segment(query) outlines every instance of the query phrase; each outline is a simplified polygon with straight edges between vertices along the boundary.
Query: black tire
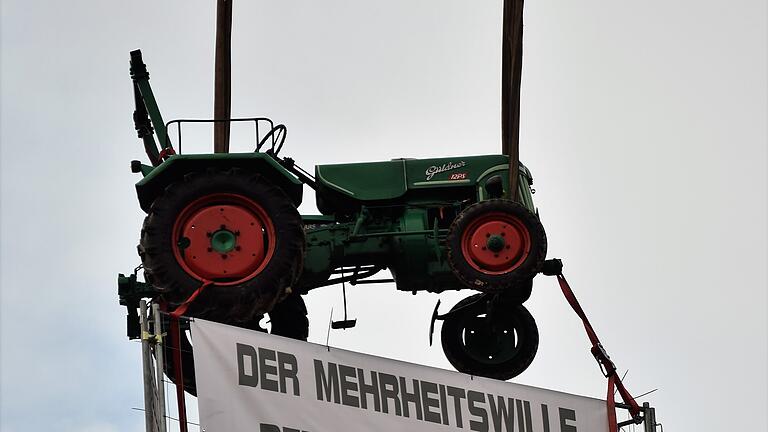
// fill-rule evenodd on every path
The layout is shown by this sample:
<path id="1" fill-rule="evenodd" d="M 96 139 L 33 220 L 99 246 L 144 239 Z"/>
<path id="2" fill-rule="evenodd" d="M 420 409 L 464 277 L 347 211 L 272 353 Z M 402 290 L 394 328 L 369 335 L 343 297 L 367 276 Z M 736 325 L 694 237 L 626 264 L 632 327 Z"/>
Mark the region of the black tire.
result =
<path id="1" fill-rule="evenodd" d="M 291 294 L 279 303 L 275 307 L 268 315 L 271 326 L 270 334 L 306 341 L 309 333 L 309 324 L 305 302 L 299 294 Z M 193 347 L 186 332 L 182 329 L 180 334 L 182 361 L 182 377 L 185 391 L 196 397 L 196 387 L 193 352 Z M 165 374 L 172 382 L 176 382 L 173 356 L 179 343 L 171 338 L 170 330 L 170 323 L 168 317 L 164 314 L 163 327 L 167 334 L 164 340 L 163 348 L 164 356 L 163 360 Z M 242 327 L 252 330 L 266 332 L 265 328 L 261 327 L 259 323 L 264 315 L 257 315 Z"/>
<path id="2" fill-rule="evenodd" d="M 450 226 L 447 237 L 448 261 L 453 272 L 463 284 L 470 288 L 485 292 L 520 291 L 518 297 L 526 297 L 524 290 L 529 289 L 531 280 L 541 268 L 546 257 L 547 243 L 545 231 L 537 216 L 519 203 L 504 199 L 492 199 L 473 204 L 460 213 Z M 496 252 L 490 251 L 491 244 L 473 244 L 473 234 L 483 232 L 486 223 L 492 223 L 508 227 L 493 236 L 501 239 L 500 250 Z M 506 254 L 510 254 L 505 262 L 501 262 L 498 269 L 472 255 L 476 252 L 487 255 L 489 260 L 504 259 Z M 515 242 L 509 241 L 511 237 L 522 240 Z M 508 231 L 511 236 L 505 237 Z"/>
<path id="3" fill-rule="evenodd" d="M 444 321 L 441 330 L 441 341 L 445 356 L 458 371 L 473 375 L 505 380 L 511 379 L 526 370 L 533 360 L 537 352 L 539 340 L 538 330 L 534 319 L 523 305 L 500 306 L 495 313 L 495 318 L 490 319 L 486 316 L 491 295 L 477 294 L 466 298 L 455 305 L 451 311 L 459 311 Z"/>
<path id="4" fill-rule="evenodd" d="M 289 290 L 298 279 L 305 247 L 305 239 L 300 215 L 288 196 L 280 189 L 258 174 L 235 168 L 225 171 L 214 170 L 186 174 L 182 180 L 169 185 L 153 203 L 142 228 L 139 252 L 144 267 L 146 280 L 162 293 L 162 298 L 168 305 L 169 310 L 173 310 L 190 297 L 206 279 L 212 279 L 213 285 L 209 286 L 191 304 L 185 315 L 241 326 L 251 321 L 253 316 L 270 310 Z M 183 266 L 176 254 L 182 257 L 189 244 L 182 246 L 183 238 L 175 239 L 179 234 L 173 230 L 178 218 L 183 219 L 198 202 L 202 209 L 231 204 L 228 200 L 237 200 L 255 204 L 275 238 L 269 237 L 266 227 L 263 231 L 264 239 L 258 250 L 265 254 L 259 270 L 241 279 L 207 278 L 196 274 Z M 242 252 L 238 244 L 236 253 L 248 253 L 250 245 L 244 245 Z M 272 246 L 264 253 L 269 241 Z"/>
<path id="5" fill-rule="evenodd" d="M 523 304 L 529 299 L 532 293 L 533 285 L 533 280 L 529 279 L 521 282 L 512 289 L 508 289 L 500 294 L 501 298 L 500 299 L 505 306 L 514 306 Z"/>
<path id="6" fill-rule="evenodd" d="M 308 312 L 303 297 L 295 293 L 293 293 L 276 305 L 269 314 L 269 321 L 271 325 L 271 329 L 270 333 L 276 335 L 304 341 L 308 340 L 309 328 Z"/>

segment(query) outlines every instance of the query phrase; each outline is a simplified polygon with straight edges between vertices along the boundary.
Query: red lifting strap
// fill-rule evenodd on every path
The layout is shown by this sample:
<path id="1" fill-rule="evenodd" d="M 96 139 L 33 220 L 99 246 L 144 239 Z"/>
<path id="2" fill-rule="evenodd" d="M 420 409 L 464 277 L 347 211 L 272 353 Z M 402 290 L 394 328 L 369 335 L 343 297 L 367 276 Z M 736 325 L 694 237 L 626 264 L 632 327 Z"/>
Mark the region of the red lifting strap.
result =
<path id="1" fill-rule="evenodd" d="M 165 160 L 172 155 L 176 154 L 175 150 L 171 147 L 167 147 L 163 149 L 159 153 L 158 157 L 160 161 Z"/>
<path id="2" fill-rule="evenodd" d="M 172 312 L 170 314 L 171 317 L 177 320 L 185 313 L 193 301 L 201 294 L 204 289 L 213 284 L 213 281 L 203 280 L 203 284 L 195 291 L 180 305 Z"/>
<path id="3" fill-rule="evenodd" d="M 609 357 L 576 297 L 563 275 L 559 274 L 557 278 L 562 291 L 568 302 L 582 321 L 588 336 L 592 345 L 591 352 L 599 364 L 603 373 L 608 380 L 607 403 L 608 409 L 609 431 L 614 432 L 618 430 L 615 408 L 615 400 L 614 393 L 617 388 L 625 404 L 629 405 L 629 409 L 630 413 L 634 419 L 639 419 L 641 410 L 638 404 L 625 387 L 617 373 L 616 367 Z"/>
<path id="4" fill-rule="evenodd" d="M 170 314 L 171 322 L 171 338 L 176 342 L 176 348 L 173 353 L 174 377 L 176 385 L 179 418 L 180 432 L 188 432 L 186 413 L 183 379 L 181 347 L 181 335 L 179 323 L 179 319 L 187 310 L 191 304 L 205 288 L 214 283 L 205 279 L 201 286 L 196 290 L 180 305 Z"/>

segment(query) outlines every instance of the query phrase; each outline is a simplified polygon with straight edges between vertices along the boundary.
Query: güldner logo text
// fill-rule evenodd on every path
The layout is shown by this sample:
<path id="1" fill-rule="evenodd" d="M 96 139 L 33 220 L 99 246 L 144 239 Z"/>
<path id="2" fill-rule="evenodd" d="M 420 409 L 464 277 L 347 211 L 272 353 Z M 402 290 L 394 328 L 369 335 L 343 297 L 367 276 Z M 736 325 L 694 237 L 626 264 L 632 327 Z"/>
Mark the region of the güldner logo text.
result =
<path id="1" fill-rule="evenodd" d="M 437 166 L 434 165 L 429 167 L 425 172 L 427 181 L 431 180 L 435 175 L 441 173 L 457 169 L 466 166 L 466 161 L 461 161 L 459 162 L 450 162 Z"/>

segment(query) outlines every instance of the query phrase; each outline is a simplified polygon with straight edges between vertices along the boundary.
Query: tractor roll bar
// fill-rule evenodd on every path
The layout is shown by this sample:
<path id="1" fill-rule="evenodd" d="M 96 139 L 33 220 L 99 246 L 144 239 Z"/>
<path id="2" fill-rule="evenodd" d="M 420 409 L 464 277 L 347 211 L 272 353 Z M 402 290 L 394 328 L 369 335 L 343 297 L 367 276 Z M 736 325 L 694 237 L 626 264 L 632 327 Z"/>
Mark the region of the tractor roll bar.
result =
<path id="1" fill-rule="evenodd" d="M 226 122 L 253 122 L 255 134 L 255 142 L 254 149 L 258 152 L 266 142 L 271 139 L 271 147 L 273 151 L 279 144 L 279 140 L 284 139 L 285 134 L 271 133 L 276 127 L 274 123 L 271 119 L 264 117 L 247 117 L 243 118 L 223 119 L 175 119 L 170 121 L 165 124 L 166 129 L 170 130 L 175 124 L 176 130 L 178 153 L 182 154 L 182 134 L 183 124 L 188 123 L 212 123 L 214 124 Z M 260 125 L 266 123 L 269 130 L 262 138 Z M 281 127 L 286 128 L 282 125 L 278 125 L 277 128 Z M 168 146 L 172 145 L 168 141 Z"/>

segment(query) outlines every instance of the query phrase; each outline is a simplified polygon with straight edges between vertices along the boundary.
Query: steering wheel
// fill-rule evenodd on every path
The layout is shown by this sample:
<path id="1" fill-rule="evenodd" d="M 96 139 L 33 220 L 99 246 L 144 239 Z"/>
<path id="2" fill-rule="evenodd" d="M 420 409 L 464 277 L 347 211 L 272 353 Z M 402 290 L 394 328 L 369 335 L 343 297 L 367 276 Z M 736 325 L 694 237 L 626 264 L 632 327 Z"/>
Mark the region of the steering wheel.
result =
<path id="1" fill-rule="evenodd" d="M 279 124 L 271 129 L 259 142 L 256 148 L 256 152 L 259 152 L 263 146 L 267 143 L 268 140 L 272 140 L 271 147 L 269 151 L 275 156 L 279 153 L 282 148 L 287 136 L 287 129 L 285 125 Z"/>

